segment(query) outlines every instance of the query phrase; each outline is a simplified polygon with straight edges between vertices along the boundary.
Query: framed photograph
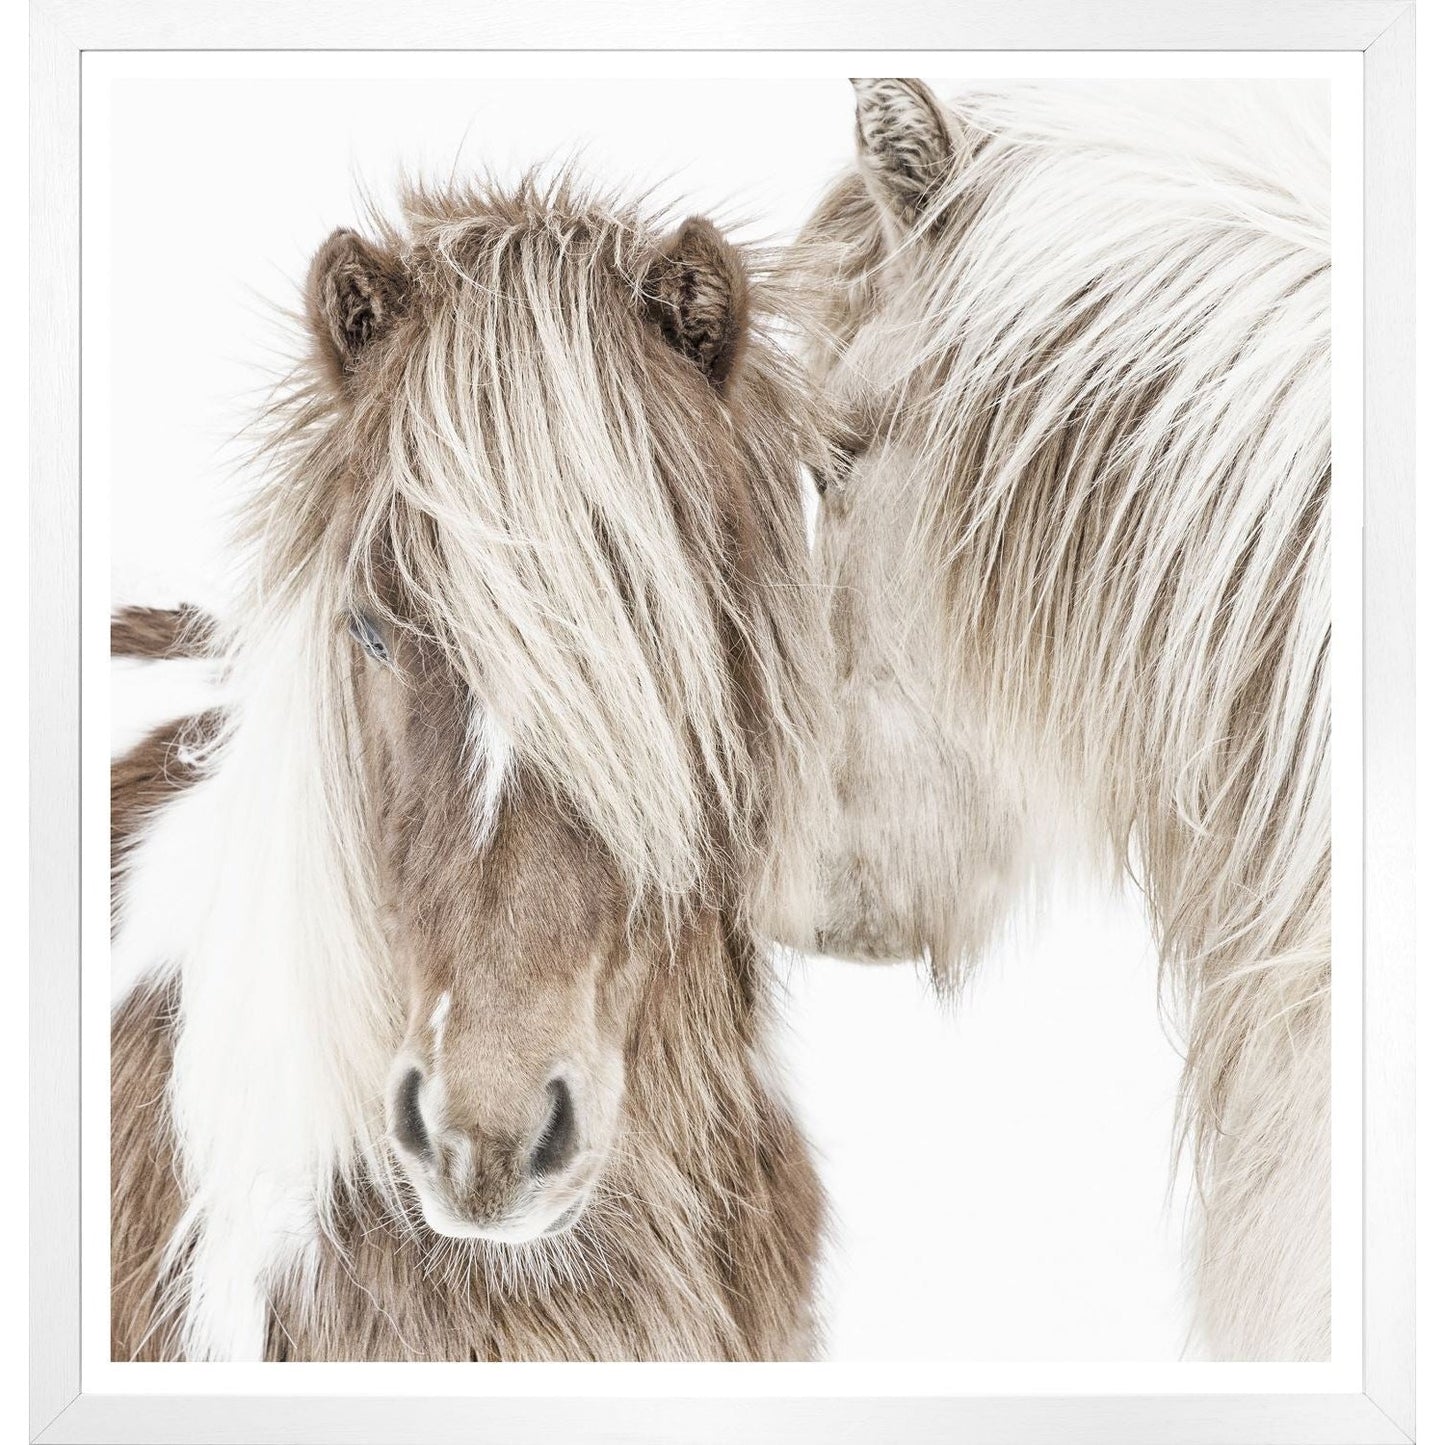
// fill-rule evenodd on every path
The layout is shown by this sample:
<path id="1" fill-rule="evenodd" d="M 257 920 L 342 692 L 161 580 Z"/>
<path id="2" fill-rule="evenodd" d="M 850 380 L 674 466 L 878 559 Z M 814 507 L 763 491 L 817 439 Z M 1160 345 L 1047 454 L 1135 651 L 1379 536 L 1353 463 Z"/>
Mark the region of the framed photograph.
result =
<path id="1" fill-rule="evenodd" d="M 1414 1439 L 1413 426 L 1414 7 L 1405 0 L 1247 4 L 776 6 L 759 14 L 384 4 L 281 10 L 40 4 L 33 15 L 31 1139 L 31 1433 L 33 1441 L 877 1440 L 1409 1442 Z"/>

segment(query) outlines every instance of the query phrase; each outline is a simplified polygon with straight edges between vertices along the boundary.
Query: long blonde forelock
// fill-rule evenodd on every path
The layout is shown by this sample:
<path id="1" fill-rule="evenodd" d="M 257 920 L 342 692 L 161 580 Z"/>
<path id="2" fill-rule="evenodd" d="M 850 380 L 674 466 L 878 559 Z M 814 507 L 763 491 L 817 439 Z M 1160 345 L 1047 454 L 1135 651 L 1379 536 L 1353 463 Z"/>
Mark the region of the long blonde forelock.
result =
<path id="1" fill-rule="evenodd" d="M 767 285 L 754 286 L 754 334 L 724 404 L 644 321 L 645 275 L 663 234 L 656 216 L 586 196 L 566 177 L 548 186 L 531 179 L 516 191 L 410 191 L 401 224 L 383 234 L 404 258 L 414 295 L 355 403 L 337 405 L 319 377 L 308 377 L 278 417 L 283 472 L 252 508 L 251 527 L 277 576 L 332 569 L 346 556 L 335 594 L 387 605 L 373 570 L 380 549 L 404 597 L 474 695 L 502 719 L 515 747 L 613 851 L 636 892 L 675 901 L 718 878 L 719 850 L 759 843 L 765 809 L 785 832 L 802 815 L 821 717 L 821 637 L 800 524 L 799 466 L 812 446 L 814 410 L 792 365 L 768 336 Z M 738 502 L 757 508 L 764 535 L 748 569 L 741 566 Z M 738 650 L 766 706 L 754 710 L 737 696 Z M 330 523 L 317 494 L 345 497 Z"/>

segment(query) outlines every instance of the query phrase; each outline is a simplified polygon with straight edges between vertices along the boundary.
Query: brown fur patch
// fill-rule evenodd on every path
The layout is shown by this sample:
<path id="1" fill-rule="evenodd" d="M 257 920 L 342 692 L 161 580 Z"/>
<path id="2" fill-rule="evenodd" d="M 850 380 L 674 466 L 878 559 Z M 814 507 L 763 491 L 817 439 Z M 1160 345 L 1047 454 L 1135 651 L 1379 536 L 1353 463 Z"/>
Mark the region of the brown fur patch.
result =
<path id="1" fill-rule="evenodd" d="M 175 609 L 129 606 L 116 610 L 111 619 L 110 652 L 113 657 L 156 659 L 179 659 L 211 656 L 214 643 L 214 623 L 208 615 L 192 605 L 183 604 Z"/>
<path id="2" fill-rule="evenodd" d="M 171 1065 L 173 1020 L 179 989 L 172 983 L 136 988 L 113 1013 L 111 1033 L 111 1357 L 115 1360 L 159 1360 L 176 1358 L 175 1324 L 167 1297 L 175 1275 L 164 1266 L 163 1254 L 184 1208 L 169 1115 L 168 1084 Z"/>
<path id="3" fill-rule="evenodd" d="M 111 876 L 113 924 L 128 855 L 146 821 L 201 774 L 195 753 L 213 741 L 221 725 L 221 712 L 213 710 L 188 718 L 177 719 L 157 727 L 125 755 L 113 761 L 111 768 Z"/>

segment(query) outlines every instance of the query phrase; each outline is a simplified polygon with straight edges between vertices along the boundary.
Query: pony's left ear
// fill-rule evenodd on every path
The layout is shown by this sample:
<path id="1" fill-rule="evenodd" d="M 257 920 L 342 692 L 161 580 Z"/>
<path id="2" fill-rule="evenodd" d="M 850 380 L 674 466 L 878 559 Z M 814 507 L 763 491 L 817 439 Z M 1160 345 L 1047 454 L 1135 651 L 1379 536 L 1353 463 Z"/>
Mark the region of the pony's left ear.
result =
<path id="1" fill-rule="evenodd" d="M 870 194 L 903 234 L 914 228 L 956 163 L 965 138 L 963 126 L 921 80 L 901 78 L 852 79 L 856 102 L 856 137 L 860 169 Z"/>
<path id="2" fill-rule="evenodd" d="M 748 321 L 748 291 L 746 273 L 739 253 L 708 220 L 696 217 L 686 220 L 654 258 L 642 283 L 644 300 L 650 316 L 670 344 L 702 372 L 715 389 L 724 390 L 735 371 L 746 340 Z"/>
<path id="3" fill-rule="evenodd" d="M 327 239 L 312 262 L 306 289 L 307 312 L 318 342 L 340 380 L 352 373 L 372 339 L 394 320 L 401 307 L 405 281 L 401 262 L 349 229 L 338 229 Z"/>

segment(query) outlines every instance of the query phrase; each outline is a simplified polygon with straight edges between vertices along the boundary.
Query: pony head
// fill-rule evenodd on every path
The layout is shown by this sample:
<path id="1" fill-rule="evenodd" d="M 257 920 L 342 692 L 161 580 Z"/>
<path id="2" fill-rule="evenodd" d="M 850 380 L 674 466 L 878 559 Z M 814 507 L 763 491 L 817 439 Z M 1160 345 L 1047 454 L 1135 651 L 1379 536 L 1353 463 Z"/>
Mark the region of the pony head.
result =
<path id="1" fill-rule="evenodd" d="M 1280 655 L 1320 661 L 1328 612 L 1316 594 L 1328 456 L 1328 160 L 1316 86 L 1018 86 L 943 103 L 917 79 L 857 80 L 857 163 L 828 193 L 796 249 L 798 271 L 814 289 L 819 323 L 809 357 L 838 429 L 820 532 L 823 576 L 832 583 L 844 740 L 835 779 L 841 817 L 824 870 L 823 942 L 836 951 L 965 963 L 983 948 L 1051 836 L 1073 836 L 1128 867 L 1142 854 L 1161 937 L 1203 936 L 1205 912 L 1254 909 L 1257 892 L 1212 897 L 1201 880 L 1226 876 L 1228 860 L 1196 870 L 1197 898 L 1182 898 L 1182 857 L 1205 837 L 1256 842 L 1287 868 L 1261 787 L 1288 813 L 1297 769 L 1280 739 L 1302 736 L 1317 758 L 1325 735 L 1314 679 L 1271 695 L 1269 677 Z"/>
<path id="2" fill-rule="evenodd" d="M 396 1001 L 400 1038 L 388 1069 L 384 1108 L 389 1147 L 433 1229 L 513 1243 L 566 1229 L 582 1211 L 615 1142 L 628 1088 L 630 1034 L 650 970 L 667 967 L 678 935 L 702 911 L 753 926 L 756 899 L 778 896 L 780 841 L 801 824 L 820 717 L 816 628 L 798 488 L 809 410 L 802 388 L 766 333 L 767 298 L 737 249 L 699 218 L 667 233 L 637 211 L 587 198 L 565 180 L 550 187 L 408 194 L 403 223 L 332 235 L 314 260 L 305 297 L 315 355 L 279 426 L 280 475 L 260 494 L 249 520 L 261 563 L 260 595 L 242 628 L 237 668 L 287 669 L 313 720 L 321 785 L 316 823 L 344 892 L 332 911 L 348 916 Z"/>

